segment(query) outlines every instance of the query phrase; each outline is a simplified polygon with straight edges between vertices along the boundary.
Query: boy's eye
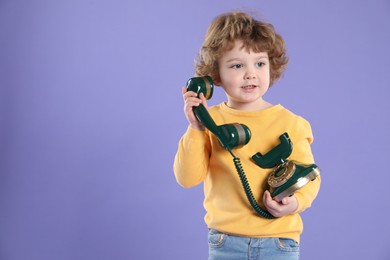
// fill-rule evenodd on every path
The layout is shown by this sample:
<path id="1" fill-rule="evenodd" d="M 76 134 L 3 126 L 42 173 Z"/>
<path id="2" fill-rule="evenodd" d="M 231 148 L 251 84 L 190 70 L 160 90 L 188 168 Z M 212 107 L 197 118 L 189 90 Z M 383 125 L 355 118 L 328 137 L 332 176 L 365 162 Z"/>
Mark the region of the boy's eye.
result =
<path id="1" fill-rule="evenodd" d="M 231 66 L 231 68 L 238 69 L 243 67 L 243 65 L 241 64 L 235 64 Z"/>
<path id="2" fill-rule="evenodd" d="M 257 65 L 256 66 L 258 67 L 262 67 L 266 64 L 263 62 L 259 62 L 255 64 Z"/>

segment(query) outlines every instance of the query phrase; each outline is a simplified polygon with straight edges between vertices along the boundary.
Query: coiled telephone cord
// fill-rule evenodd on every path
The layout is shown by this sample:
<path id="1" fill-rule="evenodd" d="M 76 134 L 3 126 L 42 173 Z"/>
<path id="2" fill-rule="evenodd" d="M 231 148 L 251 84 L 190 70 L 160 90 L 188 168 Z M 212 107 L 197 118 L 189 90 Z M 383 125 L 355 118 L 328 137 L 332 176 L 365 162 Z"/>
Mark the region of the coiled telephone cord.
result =
<path id="1" fill-rule="evenodd" d="M 229 151 L 233 157 L 233 161 L 236 168 L 236 170 L 239 176 L 248 200 L 250 204 L 255 211 L 256 213 L 265 218 L 270 219 L 274 219 L 275 217 L 268 212 L 262 209 L 258 204 L 253 194 L 247 179 L 241 163 L 240 158 L 236 157 L 231 151 Z"/>

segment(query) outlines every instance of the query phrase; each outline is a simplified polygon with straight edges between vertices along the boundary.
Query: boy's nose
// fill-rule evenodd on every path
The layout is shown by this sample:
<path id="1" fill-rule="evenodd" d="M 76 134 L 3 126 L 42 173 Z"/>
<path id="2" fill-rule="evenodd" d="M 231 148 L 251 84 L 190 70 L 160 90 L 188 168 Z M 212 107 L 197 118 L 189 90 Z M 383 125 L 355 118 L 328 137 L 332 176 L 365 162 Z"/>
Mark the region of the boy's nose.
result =
<path id="1" fill-rule="evenodd" d="M 245 79 L 254 79 L 256 77 L 254 73 L 248 72 L 247 72 L 245 76 Z"/>
<path id="2" fill-rule="evenodd" d="M 255 79 L 256 77 L 256 76 L 254 68 L 250 67 L 246 67 L 244 78 L 247 80 L 251 79 Z"/>

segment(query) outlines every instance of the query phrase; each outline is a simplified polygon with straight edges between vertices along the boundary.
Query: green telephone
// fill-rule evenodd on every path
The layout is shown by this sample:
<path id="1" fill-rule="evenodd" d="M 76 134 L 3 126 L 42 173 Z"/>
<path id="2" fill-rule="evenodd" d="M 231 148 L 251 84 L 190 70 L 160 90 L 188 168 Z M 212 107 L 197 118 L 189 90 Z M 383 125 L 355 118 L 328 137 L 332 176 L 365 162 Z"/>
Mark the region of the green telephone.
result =
<path id="1" fill-rule="evenodd" d="M 268 183 L 270 187 L 271 196 L 278 202 L 283 198 L 291 195 L 310 181 L 315 179 L 319 174 L 319 169 L 315 164 L 309 165 L 299 164 L 295 162 L 286 160 L 292 151 L 292 143 L 286 132 L 280 138 L 281 143 L 270 151 L 264 155 L 257 153 L 251 157 L 253 161 L 262 168 L 275 168 L 268 178 Z M 216 136 L 222 146 L 232 155 L 234 164 L 248 200 L 250 204 L 257 214 L 265 218 L 271 219 L 275 217 L 260 207 L 257 202 L 252 192 L 239 158 L 233 154 L 232 149 L 246 144 L 250 141 L 251 135 L 250 129 L 246 125 L 237 123 L 220 125 L 216 125 L 205 107 L 201 104 L 194 108 L 194 113 L 200 122 Z M 202 92 L 206 99 L 211 99 L 213 92 L 214 84 L 210 76 L 203 77 L 194 77 L 188 80 L 186 86 L 187 91 L 194 91 L 199 96 Z"/>
<path id="2" fill-rule="evenodd" d="M 300 164 L 294 161 L 287 160 L 292 151 L 292 143 L 287 133 L 283 133 L 279 138 L 281 143 L 264 155 L 257 153 L 251 157 L 260 168 L 275 168 L 268 177 L 268 181 L 272 198 L 280 202 L 284 197 L 290 196 L 309 182 L 315 179 L 320 173 L 318 166 L 314 164 Z"/>

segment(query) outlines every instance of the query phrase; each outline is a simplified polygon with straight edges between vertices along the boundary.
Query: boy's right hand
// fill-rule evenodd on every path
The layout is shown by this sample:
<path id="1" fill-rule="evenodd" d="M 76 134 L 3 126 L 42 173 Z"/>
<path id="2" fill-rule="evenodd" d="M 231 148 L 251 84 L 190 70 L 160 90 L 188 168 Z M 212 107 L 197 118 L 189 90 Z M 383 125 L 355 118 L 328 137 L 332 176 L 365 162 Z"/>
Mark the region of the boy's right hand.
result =
<path id="1" fill-rule="evenodd" d="M 205 128 L 202 123 L 198 120 L 194 113 L 193 108 L 198 106 L 202 103 L 205 107 L 206 109 L 208 108 L 206 100 L 202 92 L 198 98 L 196 93 L 192 91 L 188 91 L 187 92 L 186 87 L 182 87 L 182 91 L 184 102 L 184 112 L 189 123 L 190 127 L 191 127 L 198 130 L 204 130 Z"/>
<path id="2" fill-rule="evenodd" d="M 278 217 L 286 216 L 287 215 L 292 214 L 297 210 L 298 206 L 298 202 L 295 196 L 295 195 L 283 198 L 282 201 L 278 202 L 274 200 L 273 199 L 269 191 L 267 190 L 266 190 L 263 197 L 263 202 L 266 208 L 273 216 Z"/>

